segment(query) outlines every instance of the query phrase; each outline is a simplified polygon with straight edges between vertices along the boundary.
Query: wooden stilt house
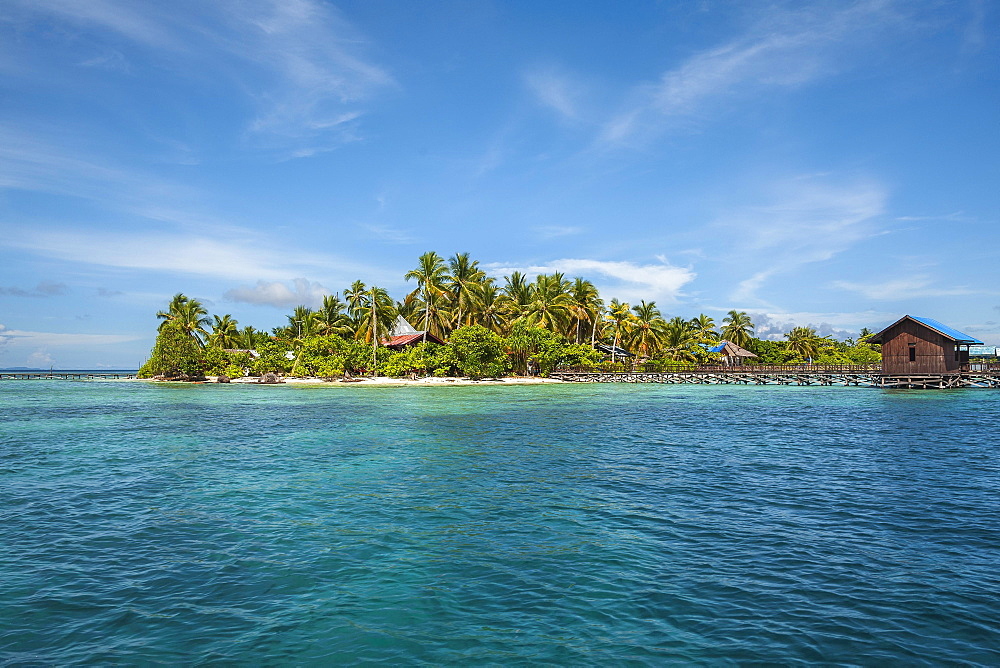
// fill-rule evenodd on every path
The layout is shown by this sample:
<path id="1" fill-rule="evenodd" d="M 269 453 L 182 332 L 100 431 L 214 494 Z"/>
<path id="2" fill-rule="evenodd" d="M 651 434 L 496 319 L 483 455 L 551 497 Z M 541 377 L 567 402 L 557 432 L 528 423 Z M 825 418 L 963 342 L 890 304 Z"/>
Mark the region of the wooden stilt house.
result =
<path id="1" fill-rule="evenodd" d="M 906 315 L 880 332 L 867 339 L 867 343 L 882 344 L 882 371 L 883 375 L 956 373 L 967 368 L 969 361 L 969 345 L 983 345 L 981 341 L 931 319 Z"/>

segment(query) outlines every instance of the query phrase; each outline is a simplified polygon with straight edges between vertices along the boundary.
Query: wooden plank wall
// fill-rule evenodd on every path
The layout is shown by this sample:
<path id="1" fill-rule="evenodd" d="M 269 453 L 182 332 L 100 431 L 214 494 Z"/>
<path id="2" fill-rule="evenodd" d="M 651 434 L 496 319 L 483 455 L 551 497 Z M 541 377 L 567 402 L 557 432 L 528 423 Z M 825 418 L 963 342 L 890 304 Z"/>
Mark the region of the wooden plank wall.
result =
<path id="1" fill-rule="evenodd" d="M 956 359 L 954 342 L 940 334 L 914 321 L 905 320 L 884 334 L 882 348 L 883 373 L 888 375 L 903 374 L 935 374 L 959 371 L 959 363 Z M 910 343 L 915 343 L 916 360 L 911 362 L 909 358 Z"/>

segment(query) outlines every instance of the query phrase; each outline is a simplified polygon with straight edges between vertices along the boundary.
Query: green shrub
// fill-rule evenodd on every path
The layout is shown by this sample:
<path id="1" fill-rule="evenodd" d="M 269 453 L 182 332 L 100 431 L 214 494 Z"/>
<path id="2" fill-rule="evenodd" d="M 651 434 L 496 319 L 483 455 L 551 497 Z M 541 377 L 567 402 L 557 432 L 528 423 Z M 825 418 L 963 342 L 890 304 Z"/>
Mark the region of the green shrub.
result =
<path id="1" fill-rule="evenodd" d="M 149 359 L 138 372 L 138 378 L 151 378 L 155 376 L 163 376 L 169 378 L 179 378 L 183 377 L 196 378 L 205 377 L 206 363 L 203 351 L 195 339 L 187 334 L 179 325 L 173 322 L 165 322 L 159 331 Z"/>
<path id="2" fill-rule="evenodd" d="M 452 334 L 449 347 L 455 358 L 457 367 L 463 374 L 475 379 L 486 377 L 494 378 L 504 376 L 511 366 L 504 348 L 503 341 L 497 334 L 479 325 L 460 327 Z"/>

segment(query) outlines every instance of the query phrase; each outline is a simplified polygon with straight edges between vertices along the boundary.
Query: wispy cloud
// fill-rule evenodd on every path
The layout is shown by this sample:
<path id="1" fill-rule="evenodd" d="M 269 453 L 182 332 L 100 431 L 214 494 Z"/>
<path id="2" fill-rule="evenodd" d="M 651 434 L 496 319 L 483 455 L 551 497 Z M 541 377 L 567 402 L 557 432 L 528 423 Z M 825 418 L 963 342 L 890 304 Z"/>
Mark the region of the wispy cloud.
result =
<path id="1" fill-rule="evenodd" d="M 887 301 L 904 300 L 925 297 L 934 297 L 976 294 L 976 290 L 966 287 L 942 287 L 940 280 L 927 275 L 918 275 L 906 278 L 879 280 L 873 277 L 871 281 L 865 283 L 844 281 L 834 281 L 833 286 L 837 288 L 857 293 L 873 300 Z"/>
<path id="2" fill-rule="evenodd" d="M 659 263 L 641 264 L 624 261 L 607 261 L 588 259 L 568 259 L 552 260 L 542 265 L 524 266 L 513 266 L 487 265 L 488 272 L 498 276 L 507 275 L 514 271 L 520 271 L 529 275 L 543 273 L 563 272 L 569 276 L 582 276 L 593 279 L 603 294 L 631 300 L 644 299 L 648 300 L 675 301 L 682 295 L 682 288 L 696 277 L 692 269 L 671 265 L 661 257 Z"/>
<path id="3" fill-rule="evenodd" d="M 533 229 L 541 239 L 551 239 L 576 235 L 582 233 L 582 228 L 575 226 L 566 226 L 551 225 L 547 226 L 540 226 Z"/>
<path id="4" fill-rule="evenodd" d="M 813 6 L 791 9 L 777 7 L 768 12 L 743 35 L 731 41 L 695 54 L 662 75 L 658 82 L 640 84 L 633 89 L 626 104 L 604 127 L 602 141 L 610 144 L 627 143 L 639 137 L 649 137 L 668 127 L 697 122 L 723 106 L 731 107 L 734 100 L 784 89 L 794 89 L 830 75 L 859 62 L 851 53 L 861 44 L 879 43 L 875 33 L 903 20 L 904 13 L 885 0 L 870 0 L 863 2 Z"/>
<path id="5" fill-rule="evenodd" d="M 223 0 L 219 2 L 132 3 L 125 0 L 12 0 L 24 18 L 55 20 L 89 32 L 89 39 L 103 52 L 84 61 L 83 65 L 132 69 L 130 52 L 138 53 L 181 77 L 210 80 L 251 104 L 257 110 L 244 124 L 249 136 L 264 147 L 289 149 L 288 156 L 307 155 L 357 137 L 351 125 L 365 110 L 358 106 L 377 92 L 395 84 L 387 71 L 365 58 L 365 40 L 330 4 L 315 0 Z"/>
<path id="6" fill-rule="evenodd" d="M 74 196 L 96 201 L 116 201 L 121 208 L 133 206 L 138 202 L 161 198 L 166 199 L 190 197 L 190 191 L 134 171 L 115 166 L 74 145 L 73 133 L 54 131 L 47 137 L 37 128 L 0 125 L 0 187 Z"/>
<path id="7" fill-rule="evenodd" d="M 580 114 L 579 109 L 580 99 L 582 95 L 582 86 L 570 77 L 551 69 L 535 69 L 525 74 L 524 79 L 526 85 L 535 98 L 541 105 L 554 111 L 565 119 L 576 119 Z"/>
<path id="8" fill-rule="evenodd" d="M 347 280 L 352 276 L 377 274 L 381 277 L 385 273 L 335 256 L 311 252 L 305 249 L 286 246 L 274 240 L 248 230 L 227 236 L 214 236 L 173 232 L 127 233 L 95 232 L 85 233 L 68 230 L 24 230 L 0 239 L 0 246 L 26 250 L 45 257 L 91 265 L 241 280 L 280 280 L 305 273 Z"/>
<path id="9" fill-rule="evenodd" d="M 773 203 L 745 207 L 729 212 L 713 225 L 733 248 L 728 259 L 739 267 L 757 266 L 750 276 L 739 282 L 731 297 L 736 302 L 756 301 L 756 292 L 770 279 L 803 265 L 828 260 L 863 240 L 879 233 L 874 220 L 884 212 L 886 195 L 879 185 L 872 183 L 838 186 L 812 180 L 796 179 L 774 186 Z"/>
<path id="10" fill-rule="evenodd" d="M 366 224 L 361 227 L 373 236 L 373 238 L 386 242 L 396 244 L 411 244 L 416 242 L 415 237 L 408 231 L 386 225 Z"/>
<path id="11" fill-rule="evenodd" d="M 68 291 L 68 287 L 62 283 L 44 281 L 39 283 L 33 288 L 26 289 L 15 286 L 0 286 L 0 296 L 28 297 L 37 298 L 42 298 L 56 296 L 64 294 Z"/>
<path id="12" fill-rule="evenodd" d="M 82 334 L 58 333 L 8 329 L 0 324 L 0 340 L 5 340 L 10 344 L 16 343 L 20 345 L 47 347 L 66 346 L 108 345 L 141 340 L 146 337 L 142 336 L 119 334 Z"/>
<path id="13" fill-rule="evenodd" d="M 230 301 L 261 305 L 268 305 L 281 308 L 303 305 L 313 308 L 320 306 L 323 297 L 333 293 L 319 283 L 303 278 L 297 278 L 292 281 L 292 287 L 281 281 L 259 281 L 253 286 L 243 286 L 231 289 L 225 292 L 224 297 Z"/>

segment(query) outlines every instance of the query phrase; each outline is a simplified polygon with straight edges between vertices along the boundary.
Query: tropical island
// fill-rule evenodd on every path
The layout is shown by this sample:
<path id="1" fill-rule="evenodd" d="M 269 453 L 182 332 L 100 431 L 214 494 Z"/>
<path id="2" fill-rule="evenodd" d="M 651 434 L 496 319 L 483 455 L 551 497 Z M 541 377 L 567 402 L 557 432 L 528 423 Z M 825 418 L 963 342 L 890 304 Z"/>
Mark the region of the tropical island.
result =
<path id="1" fill-rule="evenodd" d="M 756 339 L 752 319 L 745 311 L 730 310 L 719 327 L 710 315 L 665 318 L 653 300 L 633 305 L 615 298 L 606 301 L 592 282 L 579 276 L 570 280 L 560 273 L 536 275 L 533 280 L 519 271 L 503 277 L 502 285 L 486 274 L 468 253 L 459 253 L 446 260 L 434 251 L 421 254 L 416 267 L 404 275 L 415 287 L 398 302 L 383 288 L 355 280 L 342 294 L 325 295 L 318 310 L 300 304 L 287 316 L 288 324 L 265 331 L 240 325 L 231 315 L 210 315 L 199 300 L 178 293 L 156 317 L 161 320 L 154 348 L 139 372 L 139 377 L 166 380 L 232 379 L 251 376 L 275 383 L 286 377 L 350 380 L 367 376 L 415 379 L 419 377 L 458 378 L 546 377 L 556 369 L 567 368 L 612 371 L 632 369 L 640 364 L 647 369 L 698 367 L 713 364 L 879 364 L 879 348 L 864 341 L 872 332 L 864 329 L 856 340 L 837 341 L 806 326 L 793 327 L 781 340 Z"/>

